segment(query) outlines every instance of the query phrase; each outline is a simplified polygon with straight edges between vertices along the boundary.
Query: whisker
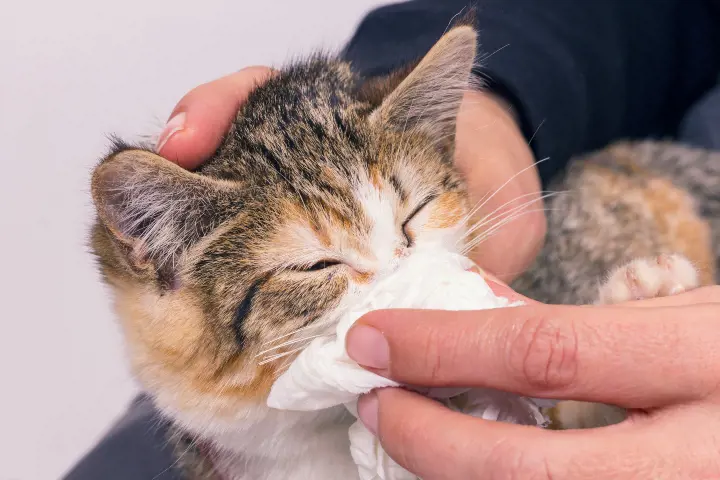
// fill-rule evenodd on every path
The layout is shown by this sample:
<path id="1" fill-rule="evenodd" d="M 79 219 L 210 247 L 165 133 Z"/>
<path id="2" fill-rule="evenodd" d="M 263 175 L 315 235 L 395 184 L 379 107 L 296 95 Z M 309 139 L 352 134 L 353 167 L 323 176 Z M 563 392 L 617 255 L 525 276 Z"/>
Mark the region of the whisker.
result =
<path id="1" fill-rule="evenodd" d="M 505 45 L 497 49 L 491 53 L 481 56 L 479 60 L 480 62 L 484 62 L 485 61 L 497 53 L 510 46 L 510 44 L 505 44 Z"/>
<path id="2" fill-rule="evenodd" d="M 495 234 L 496 234 L 499 229 L 522 216 L 540 211 L 553 211 L 557 209 L 548 209 L 542 208 L 519 212 L 498 222 L 481 235 L 477 237 L 467 244 L 461 253 L 466 254 L 488 239 Z"/>
<path id="3" fill-rule="evenodd" d="M 488 237 L 497 232 L 498 229 L 524 215 L 540 211 L 549 211 L 545 207 L 540 209 L 535 209 L 527 211 L 523 211 L 517 212 L 498 221 L 481 234 L 466 245 L 465 250 L 466 252 L 474 248 Z"/>
<path id="4" fill-rule="evenodd" d="M 261 362 L 258 363 L 259 366 L 269 363 L 276 360 L 287 356 L 302 350 L 306 347 L 305 346 L 301 346 L 292 350 L 264 358 Z"/>
<path id="5" fill-rule="evenodd" d="M 269 348 L 258 353 L 255 358 L 259 357 L 265 354 L 283 347 L 286 346 L 298 343 L 305 341 L 312 340 L 312 339 L 324 336 L 323 334 L 314 335 L 297 339 L 290 340 L 282 343 L 276 346 Z"/>
<path id="6" fill-rule="evenodd" d="M 521 174 L 534 167 L 550 159 L 550 157 L 546 157 L 522 169 L 513 175 L 509 178 L 486 199 L 483 202 L 479 207 L 480 208 L 483 206 L 514 179 Z"/>
<path id="7" fill-rule="evenodd" d="M 538 194 L 538 195 L 542 195 L 560 193 L 568 193 L 565 191 L 540 191 L 538 192 L 533 192 L 524 194 L 514 198 L 508 201 L 483 217 L 484 219 L 493 214 L 505 206 L 513 202 L 522 198 Z M 479 203 L 474 207 L 467 213 L 463 219 L 463 222 L 467 222 L 476 213 L 480 206 Z"/>
<path id="8" fill-rule="evenodd" d="M 461 239 L 462 239 L 468 236 L 479 228 L 505 215 L 510 215 L 518 211 L 526 208 L 535 203 L 558 195 L 565 192 L 551 192 L 534 199 L 530 200 L 512 208 L 512 209 L 502 212 L 496 213 L 505 206 L 523 197 L 534 195 L 534 193 L 522 195 L 514 199 L 507 202 L 503 205 L 499 207 L 479 221 L 479 222 L 468 229 Z"/>
<path id="9" fill-rule="evenodd" d="M 545 121 L 545 119 L 543 119 L 540 123 L 536 129 L 533 134 L 528 141 L 528 145 L 530 145 L 539 131 L 542 126 L 544 125 Z"/>
<path id="10" fill-rule="evenodd" d="M 309 329 L 313 328 L 317 328 L 322 325 L 320 325 L 317 323 L 313 323 L 311 324 L 294 330 L 289 333 L 276 337 L 261 344 L 261 346 L 264 346 L 282 339 L 300 332 Z"/>

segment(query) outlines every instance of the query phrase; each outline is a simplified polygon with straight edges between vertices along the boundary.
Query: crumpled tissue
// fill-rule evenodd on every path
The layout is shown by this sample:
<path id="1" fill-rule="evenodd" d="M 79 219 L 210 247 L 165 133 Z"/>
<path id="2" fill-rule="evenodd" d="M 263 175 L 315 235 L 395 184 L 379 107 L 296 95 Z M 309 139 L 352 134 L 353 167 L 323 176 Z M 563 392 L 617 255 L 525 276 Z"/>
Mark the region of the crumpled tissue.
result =
<path id="1" fill-rule="evenodd" d="M 297 357 L 273 385 L 267 401 L 268 406 L 276 409 L 310 411 L 344 405 L 357 418 L 356 404 L 359 396 L 376 388 L 401 386 L 395 382 L 363 369 L 347 356 L 345 345 L 346 334 L 355 321 L 372 310 L 398 308 L 453 310 L 477 310 L 518 306 L 523 302 L 510 303 L 508 299 L 494 295 L 482 276 L 469 270 L 475 265 L 467 258 L 459 255 L 416 252 L 398 265 L 397 269 L 376 282 L 368 292 L 343 311 L 336 326 L 336 335 L 314 339 Z M 412 388 L 414 390 L 440 401 L 453 410 L 485 419 L 528 425 L 544 426 L 547 420 L 539 408 L 553 405 L 552 401 L 528 398 L 488 389 L 452 388 Z M 402 468 L 385 453 L 376 437 L 364 427 L 359 420 L 349 428 L 350 450 L 361 480 L 416 480 L 416 476 Z"/>

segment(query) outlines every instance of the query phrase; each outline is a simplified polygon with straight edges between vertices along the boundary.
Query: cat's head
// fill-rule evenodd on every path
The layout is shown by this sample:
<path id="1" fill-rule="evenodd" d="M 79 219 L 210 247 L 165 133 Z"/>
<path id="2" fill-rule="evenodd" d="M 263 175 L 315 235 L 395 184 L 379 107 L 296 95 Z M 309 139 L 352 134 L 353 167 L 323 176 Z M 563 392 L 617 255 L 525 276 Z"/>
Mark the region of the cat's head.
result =
<path id="1" fill-rule="evenodd" d="M 211 411 L 215 416 L 232 418 L 249 405 L 263 403 L 279 370 L 291 356 L 281 356 L 304 344 L 295 340 L 331 331 L 336 312 L 418 249 L 460 251 L 467 213 L 465 188 L 452 163 L 456 115 L 470 77 L 476 51 L 476 31 L 468 26 L 459 26 L 446 33 L 423 59 L 406 74 L 360 87 L 348 64 L 319 58 L 291 66 L 252 93 L 217 153 L 196 172 L 188 172 L 147 150 L 120 145 L 97 166 L 92 179 L 92 193 L 99 218 L 93 232 L 93 247 L 106 280 L 111 287 L 135 373 L 166 411 L 185 413 Z"/>

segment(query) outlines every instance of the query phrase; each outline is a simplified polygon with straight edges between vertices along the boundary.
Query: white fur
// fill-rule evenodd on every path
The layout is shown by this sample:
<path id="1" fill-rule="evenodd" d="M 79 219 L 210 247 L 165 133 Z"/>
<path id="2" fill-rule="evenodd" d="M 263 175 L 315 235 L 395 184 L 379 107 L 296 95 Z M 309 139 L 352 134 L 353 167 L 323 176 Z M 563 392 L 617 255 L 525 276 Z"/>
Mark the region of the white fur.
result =
<path id="1" fill-rule="evenodd" d="M 155 400 L 163 412 L 188 431 L 193 433 L 210 445 L 214 452 L 214 466 L 224 480 L 270 480 L 341 479 L 356 480 L 358 471 L 349 454 L 348 429 L 353 419 L 343 407 L 334 408 L 316 412 L 294 412 L 274 410 L 255 403 L 238 412 L 237 418 L 220 420 L 206 407 L 195 412 L 177 411 L 168 405 L 163 406 L 162 396 Z"/>
<path id="2" fill-rule="evenodd" d="M 396 252 L 405 248 L 403 235 L 400 226 L 401 220 L 398 219 L 394 199 L 386 192 L 381 192 L 368 181 L 357 187 L 355 194 L 359 202 L 363 207 L 367 216 L 371 219 L 372 226 L 368 240 L 369 247 L 373 257 L 371 260 L 365 259 L 356 259 L 357 263 L 364 262 L 375 274 L 382 275 L 395 269 L 400 261 Z"/>
<path id="3" fill-rule="evenodd" d="M 663 255 L 653 258 L 638 258 L 612 272 L 599 290 L 598 303 L 603 304 L 615 304 L 633 300 L 646 299 L 672 295 L 684 292 L 698 287 L 700 283 L 697 270 L 687 258 L 679 254 Z"/>

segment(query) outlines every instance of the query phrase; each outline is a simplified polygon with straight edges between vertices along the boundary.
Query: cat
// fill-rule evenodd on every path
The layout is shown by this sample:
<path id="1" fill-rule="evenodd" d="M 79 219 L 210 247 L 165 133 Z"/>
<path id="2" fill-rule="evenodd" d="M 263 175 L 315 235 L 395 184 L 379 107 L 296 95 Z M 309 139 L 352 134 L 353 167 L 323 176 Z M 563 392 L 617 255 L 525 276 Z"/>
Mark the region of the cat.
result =
<path id="1" fill-rule="evenodd" d="M 452 162 L 456 116 L 476 58 L 477 33 L 470 23 L 457 22 L 420 61 L 384 78 L 362 80 L 346 62 L 320 54 L 285 68 L 249 96 L 216 153 L 196 171 L 189 172 L 159 157 L 151 149 L 118 142 L 92 172 L 91 192 L 98 217 L 90 238 L 103 278 L 110 287 L 133 372 L 171 425 L 180 467 L 189 479 L 353 479 L 359 476 L 349 453 L 348 428 L 354 420 L 342 406 L 317 412 L 276 411 L 264 406 L 271 384 L 301 346 L 314 336 L 331 333 L 333 312 L 369 288 L 377 278 L 420 248 L 462 252 L 469 210 L 465 184 Z M 536 263 L 512 285 L 521 293 L 549 303 L 615 302 L 640 296 L 653 297 L 714 282 L 715 258 L 710 237 L 719 231 L 709 222 L 720 210 L 714 189 L 719 178 L 718 157 L 673 146 L 623 144 L 576 162 L 552 187 L 570 193 L 548 199 L 548 239 Z M 566 421 L 581 426 L 583 420 L 613 407 L 579 404 Z M 694 163 L 687 170 L 677 163 L 692 157 L 710 170 L 701 173 Z M 551 414 L 560 429 L 563 416 Z M 655 162 L 665 154 L 668 162 Z"/>

